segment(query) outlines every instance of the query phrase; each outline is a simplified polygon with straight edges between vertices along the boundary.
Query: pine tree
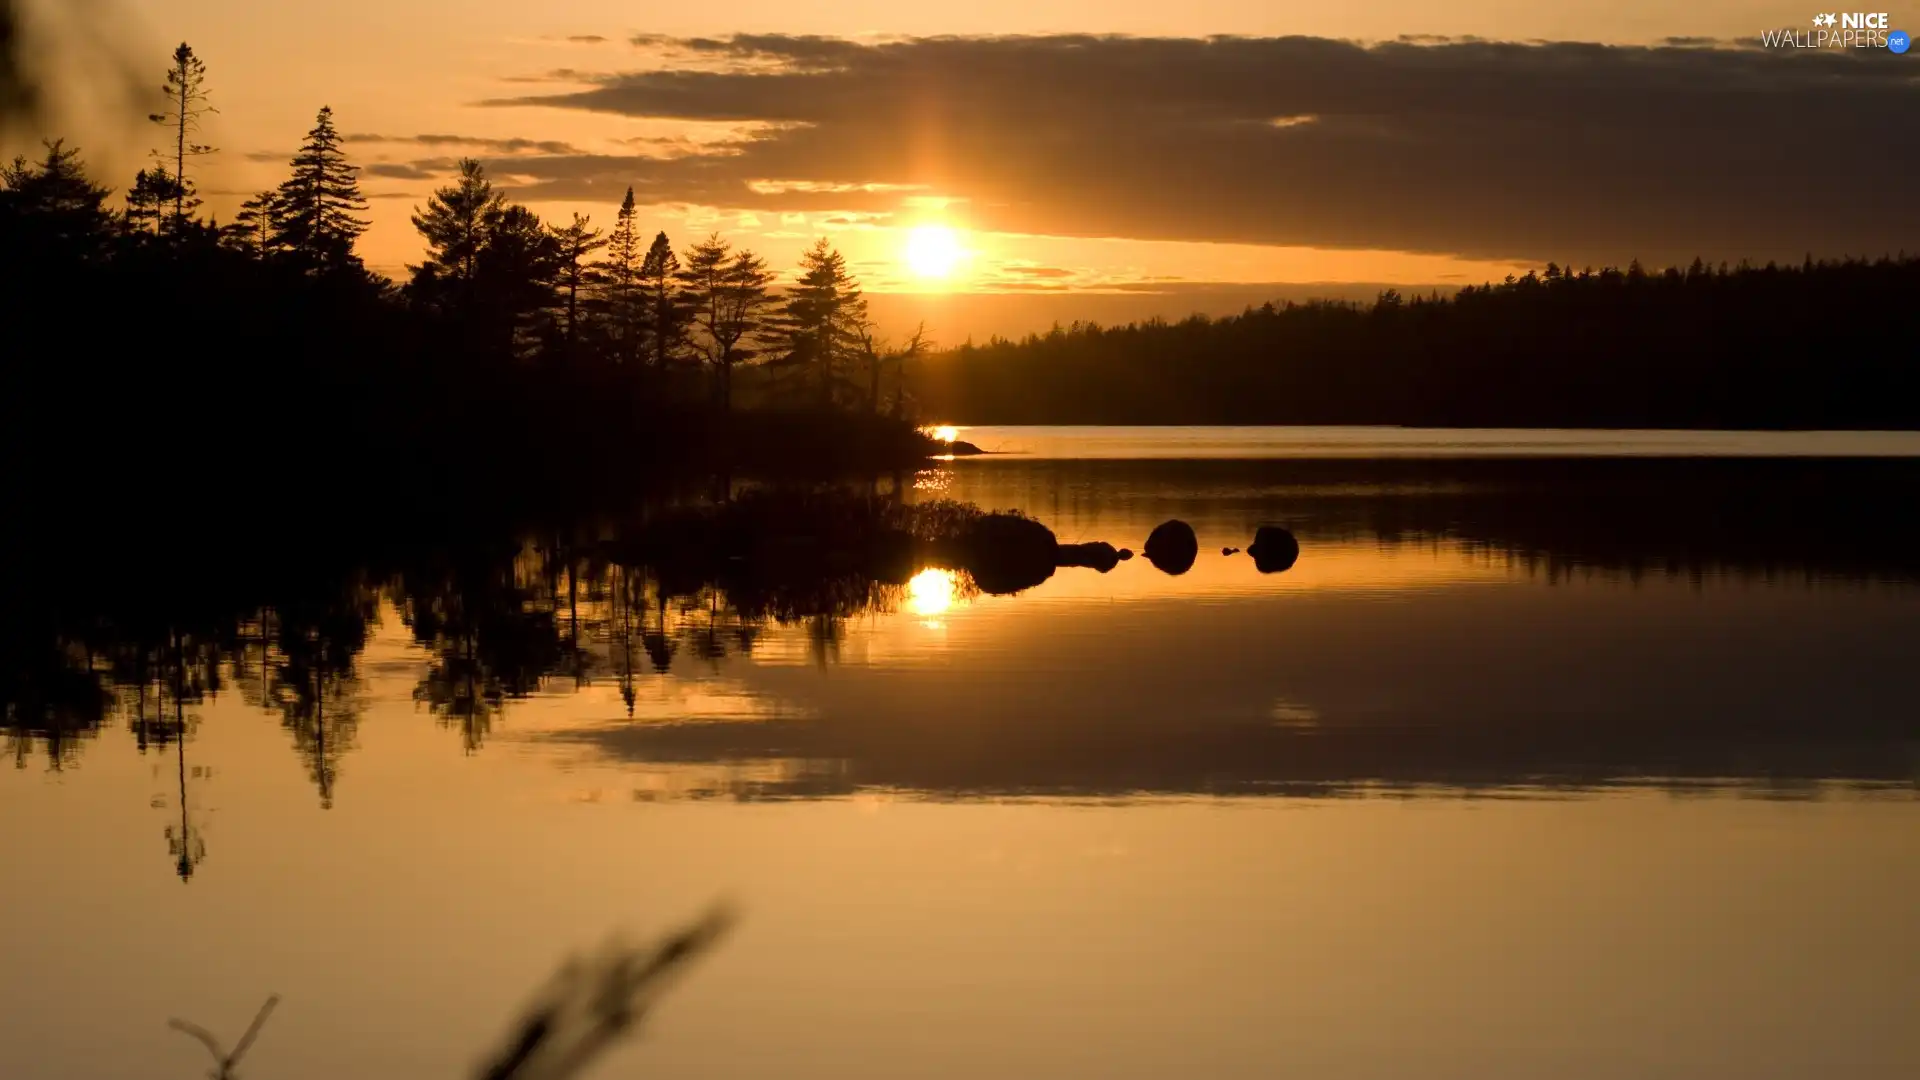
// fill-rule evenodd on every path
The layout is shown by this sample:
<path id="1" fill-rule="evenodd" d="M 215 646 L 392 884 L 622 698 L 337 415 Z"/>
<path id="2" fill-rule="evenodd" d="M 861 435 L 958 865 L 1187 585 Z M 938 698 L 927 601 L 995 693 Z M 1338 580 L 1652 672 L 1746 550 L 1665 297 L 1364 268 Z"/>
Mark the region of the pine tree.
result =
<path id="1" fill-rule="evenodd" d="M 754 358 L 756 339 L 768 329 L 765 314 L 773 299 L 767 292 L 773 278 L 764 261 L 746 249 L 734 254 L 729 244 L 716 233 L 689 251 L 687 264 L 679 276 L 701 354 L 714 373 L 716 403 L 722 411 L 731 411 L 733 367 Z"/>
<path id="2" fill-rule="evenodd" d="M 635 218 L 634 190 L 629 186 L 608 239 L 605 257 L 600 264 L 600 273 L 606 289 L 607 305 L 616 330 L 620 362 L 634 364 L 639 361 L 643 319 L 637 291 L 643 259 Z"/>
<path id="3" fill-rule="evenodd" d="M 184 196 L 184 187 L 159 164 L 139 171 L 125 195 L 125 221 L 130 232 L 158 235 L 184 219 L 185 212 L 198 207 L 198 197 Z"/>
<path id="4" fill-rule="evenodd" d="M 206 67 L 186 42 L 176 48 L 162 90 L 168 102 L 167 112 L 151 114 L 148 120 L 167 129 L 174 138 L 170 154 L 156 153 L 160 157 L 171 156 L 173 160 L 174 206 L 173 220 L 176 227 L 185 221 L 193 191 L 191 179 L 187 175 L 188 159 L 215 153 L 213 147 L 189 141 L 198 131 L 200 118 L 218 111 L 211 106 L 206 91 Z"/>
<path id="5" fill-rule="evenodd" d="M 279 219 L 278 192 L 265 190 L 242 204 L 233 224 L 222 231 L 230 246 L 261 259 L 268 257 L 273 251 L 273 238 Z"/>
<path id="6" fill-rule="evenodd" d="M 329 107 L 322 108 L 302 147 L 291 162 L 292 176 L 277 189 L 274 204 L 277 219 L 272 233 L 272 247 L 288 252 L 312 270 L 334 271 L 358 266 L 353 250 L 354 241 L 366 230 L 368 223 L 354 215 L 368 209 L 357 182 L 358 167 L 347 164 Z"/>
<path id="7" fill-rule="evenodd" d="M 677 290 L 675 279 L 680 270 L 680 264 L 663 230 L 654 239 L 641 266 L 639 284 L 644 295 L 651 365 L 662 369 L 679 356 L 684 342 L 685 312 Z"/>
<path id="8" fill-rule="evenodd" d="M 428 259 L 413 269 L 415 289 L 443 304 L 461 305 L 471 300 L 473 285 L 478 276 L 479 258 L 505 210 L 505 200 L 487 180 L 482 164 L 473 158 L 460 161 L 460 176 L 454 185 L 437 189 L 429 199 L 425 210 L 416 209 L 411 221 L 428 244 Z"/>
<path id="9" fill-rule="evenodd" d="M 22 267 L 35 265 L 34 258 L 83 259 L 99 253 L 113 229 L 113 214 L 105 207 L 110 191 L 90 179 L 77 149 L 69 149 L 61 139 L 44 143 L 45 153 L 37 165 L 20 156 L 0 171 L 0 220 L 8 224 L 8 243 L 4 261 Z"/>
<path id="10" fill-rule="evenodd" d="M 485 337 L 511 353 L 521 353 L 529 343 L 543 336 L 543 320 L 550 315 L 556 301 L 556 282 L 560 267 L 560 246 L 538 216 L 522 205 L 509 205 L 498 214 L 475 261 L 474 305 L 466 316 L 484 331 Z"/>
<path id="11" fill-rule="evenodd" d="M 600 231 L 590 228 L 590 218 L 576 213 L 571 224 L 564 227 L 551 227 L 552 237 L 557 247 L 558 285 L 564 300 L 565 323 L 564 332 L 569 361 L 577 360 L 583 309 L 591 309 L 594 289 L 600 280 L 598 266 L 588 261 L 593 253 L 607 246 L 608 242 Z"/>
<path id="12" fill-rule="evenodd" d="M 789 292 L 781 317 L 783 362 L 813 373 L 817 404 L 828 409 L 835 403 L 846 357 L 858 349 L 858 330 L 866 323 L 866 305 L 857 281 L 848 272 L 844 257 L 823 237 L 802 256 L 800 279 Z"/>
<path id="13" fill-rule="evenodd" d="M 428 258 L 415 268 L 409 288 L 415 302 L 458 316 L 477 347 L 493 353 L 518 353 L 529 338 L 539 336 L 539 319 L 555 307 L 562 246 L 538 217 L 524 207 L 510 204 L 491 186 L 479 161 L 464 159 L 456 183 L 436 190 L 424 210 L 417 209 L 412 220 L 428 245 Z"/>

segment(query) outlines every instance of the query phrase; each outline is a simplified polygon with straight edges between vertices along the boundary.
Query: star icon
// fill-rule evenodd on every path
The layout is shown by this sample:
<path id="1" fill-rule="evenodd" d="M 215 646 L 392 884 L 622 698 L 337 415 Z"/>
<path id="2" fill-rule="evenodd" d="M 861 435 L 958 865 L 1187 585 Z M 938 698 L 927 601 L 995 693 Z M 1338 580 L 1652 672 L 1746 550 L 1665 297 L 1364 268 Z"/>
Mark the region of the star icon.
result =
<path id="1" fill-rule="evenodd" d="M 1836 22 L 1836 15 L 1832 13 L 1825 13 L 1820 18 L 1823 24 L 1828 27 L 1834 26 Z"/>

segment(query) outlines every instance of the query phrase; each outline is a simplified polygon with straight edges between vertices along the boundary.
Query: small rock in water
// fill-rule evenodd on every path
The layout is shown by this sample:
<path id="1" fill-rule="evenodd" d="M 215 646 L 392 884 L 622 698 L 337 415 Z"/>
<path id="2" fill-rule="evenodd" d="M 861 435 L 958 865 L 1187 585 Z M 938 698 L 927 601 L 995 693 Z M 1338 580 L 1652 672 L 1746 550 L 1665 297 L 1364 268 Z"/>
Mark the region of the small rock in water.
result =
<path id="1" fill-rule="evenodd" d="M 1241 549 L 1233 547 L 1223 547 L 1220 553 L 1224 556 L 1231 556 L 1240 553 Z"/>
<path id="2" fill-rule="evenodd" d="M 1288 529 L 1276 526 L 1262 526 L 1257 529 L 1255 538 L 1248 551 L 1254 558 L 1257 570 L 1262 573 L 1283 572 L 1294 567 L 1300 552 L 1298 542 Z"/>
<path id="3" fill-rule="evenodd" d="M 1117 556 L 1120 561 L 1128 561 L 1134 558 L 1135 554 L 1130 548 L 1122 548 L 1117 551 Z"/>
<path id="4" fill-rule="evenodd" d="M 1183 521 L 1176 519 L 1162 523 L 1153 530 L 1145 545 L 1145 556 L 1155 567 L 1170 575 L 1184 574 L 1193 566 L 1198 554 L 1197 538 L 1191 526 Z"/>
<path id="5" fill-rule="evenodd" d="M 1079 544 L 1059 544 L 1056 553 L 1056 564 L 1061 567 L 1083 567 L 1095 569 L 1102 573 L 1110 571 L 1121 561 L 1118 551 L 1110 544 L 1103 542 L 1091 542 Z"/>

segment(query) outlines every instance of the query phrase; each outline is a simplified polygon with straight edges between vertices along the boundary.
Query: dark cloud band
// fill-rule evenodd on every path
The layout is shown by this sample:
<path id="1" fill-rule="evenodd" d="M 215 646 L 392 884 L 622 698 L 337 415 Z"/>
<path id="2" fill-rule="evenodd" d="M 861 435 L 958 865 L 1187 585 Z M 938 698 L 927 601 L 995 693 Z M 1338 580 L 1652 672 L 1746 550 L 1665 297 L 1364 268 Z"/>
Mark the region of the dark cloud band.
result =
<path id="1" fill-rule="evenodd" d="M 671 157 L 517 153 L 522 198 L 595 198 L 632 182 L 644 199 L 759 210 L 820 209 L 875 213 L 900 209 L 903 189 L 962 199 L 975 226 L 1028 233 L 1379 248 L 1495 258 L 1589 262 L 1757 257 L 1920 250 L 1920 217 L 1909 210 L 1920 145 L 1908 134 L 1920 108 L 1920 78 L 1886 50 L 1769 50 L 1684 43 L 1645 47 L 1465 40 L 1363 44 L 1315 38 L 1158 39 L 1088 36 L 909 39 L 868 43 L 829 38 L 745 35 L 723 39 L 645 39 L 635 44 L 664 58 L 649 70 L 580 75 L 581 88 L 488 102 L 750 126 L 751 133 L 702 153 Z M 702 61 L 692 70 L 669 60 L 691 55 Z"/>

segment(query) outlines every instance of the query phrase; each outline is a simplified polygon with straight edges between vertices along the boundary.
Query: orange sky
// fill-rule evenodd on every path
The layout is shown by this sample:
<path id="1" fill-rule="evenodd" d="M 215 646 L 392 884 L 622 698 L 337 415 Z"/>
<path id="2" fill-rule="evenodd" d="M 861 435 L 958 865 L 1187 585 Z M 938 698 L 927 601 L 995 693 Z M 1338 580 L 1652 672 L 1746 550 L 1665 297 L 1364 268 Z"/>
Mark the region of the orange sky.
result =
<path id="1" fill-rule="evenodd" d="M 338 0 L 321 8 L 260 0 L 120 0 L 119 25 L 134 56 L 147 56 L 157 84 L 169 43 L 188 39 L 207 62 L 219 115 L 209 121 L 208 140 L 221 148 L 201 184 L 215 213 L 230 214 L 242 193 L 272 185 L 320 104 L 332 105 L 343 132 L 386 137 L 351 146 L 372 203 L 361 254 L 376 268 L 399 276 L 420 251 L 407 217 L 437 181 L 428 171 L 405 176 L 421 160 L 482 153 L 511 187 L 511 151 L 482 147 L 483 140 L 544 140 L 586 155 L 631 155 L 640 144 L 669 148 L 737 136 L 752 124 L 647 118 L 541 105 L 482 107 L 482 101 L 567 91 L 556 70 L 607 75 L 646 69 L 649 61 L 628 39 L 640 33 L 675 38 L 773 32 L 871 41 L 900 36 L 1090 33 L 1171 37 L 1296 35 L 1374 42 L 1410 35 L 1474 36 L 1503 41 L 1647 43 L 1678 37 L 1745 39 L 1768 27 L 1804 25 L 1803 5 L 1743 0 L 1706 0 L 1678 6 L 1659 0 L 1576 0 L 1552 4 L 1475 0 L 1444 4 L 1391 0 L 1362 6 L 1265 0 L 1049 2 L 987 0 L 961 8 L 874 2 L 792 3 L 740 0 L 677 7 L 610 0 L 566 0 L 536 5 L 484 0 Z M 1330 243 L 1275 244 L 1269 229 L 1252 242 L 1218 242 L 1231 228 L 1142 230 L 1119 216 L 1108 234 L 1096 214 L 1060 235 L 1047 235 L 1047 218 L 1021 230 L 981 225 L 983 202 L 967 200 L 959 171 L 934 160 L 922 190 L 867 192 L 837 208 L 831 192 L 799 198 L 761 191 L 730 206 L 671 201 L 643 209 L 645 227 L 663 229 L 682 244 L 714 230 L 787 266 L 816 234 L 831 235 L 873 291 L 1003 295 L 992 303 L 945 302 L 946 338 L 1075 317 L 1071 293 L 1130 293 L 1102 312 L 1181 315 L 1196 308 L 1236 309 L 1261 292 L 1214 286 L 1281 283 L 1465 284 L 1492 279 L 1546 261 L 1522 253 L 1407 251 L 1362 234 Z M 93 159 L 126 169 L 152 135 L 138 126 L 117 133 L 92 118 L 71 117 Z M 961 254 L 949 274 L 917 275 L 904 257 L 911 228 L 930 224 L 951 230 Z M 577 209 L 607 223 L 620 196 L 617 176 L 598 181 L 604 198 L 529 199 L 543 216 L 563 218 Z M 457 135 L 462 143 L 419 144 L 420 135 Z"/>

